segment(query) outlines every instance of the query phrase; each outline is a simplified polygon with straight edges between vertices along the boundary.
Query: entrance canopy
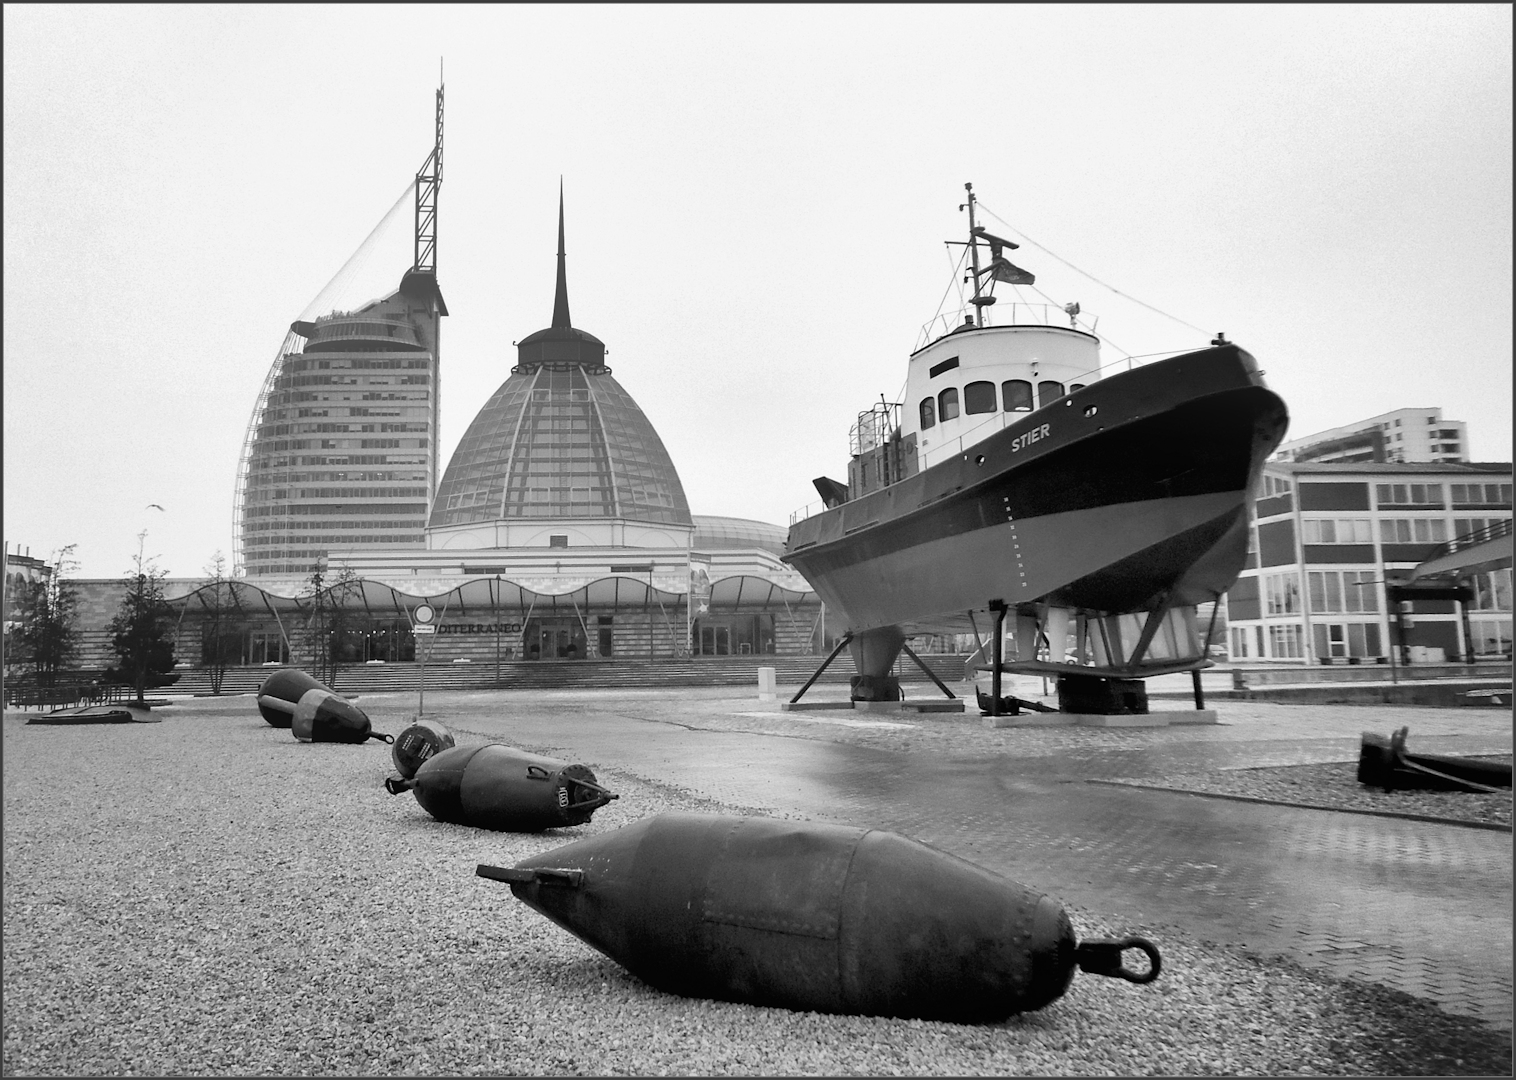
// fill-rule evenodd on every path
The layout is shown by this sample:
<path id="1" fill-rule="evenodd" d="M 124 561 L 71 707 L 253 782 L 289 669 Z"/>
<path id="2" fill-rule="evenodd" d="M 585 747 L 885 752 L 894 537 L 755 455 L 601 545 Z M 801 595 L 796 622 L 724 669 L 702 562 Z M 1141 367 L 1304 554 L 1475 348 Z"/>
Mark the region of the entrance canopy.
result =
<path id="1" fill-rule="evenodd" d="M 387 582 L 364 578 L 332 584 L 322 589 L 321 604 L 365 611 L 372 619 L 410 618 L 410 611 L 425 601 L 443 614 L 465 617 L 483 611 L 551 616 L 556 613 L 573 615 L 593 609 L 598 615 L 682 606 L 687 593 L 656 588 L 645 579 L 627 575 L 611 575 L 598 578 L 565 592 L 542 592 L 498 576 L 469 579 L 450 586 L 440 579 L 419 579 L 404 589 Z M 299 587 L 273 582 L 264 587 L 239 578 L 225 581 L 205 583 L 167 599 L 185 615 L 216 610 L 279 616 L 311 610 L 315 596 Z M 815 592 L 790 590 L 758 576 L 738 575 L 713 581 L 711 609 L 732 612 L 758 612 L 792 607 L 815 600 Z"/>

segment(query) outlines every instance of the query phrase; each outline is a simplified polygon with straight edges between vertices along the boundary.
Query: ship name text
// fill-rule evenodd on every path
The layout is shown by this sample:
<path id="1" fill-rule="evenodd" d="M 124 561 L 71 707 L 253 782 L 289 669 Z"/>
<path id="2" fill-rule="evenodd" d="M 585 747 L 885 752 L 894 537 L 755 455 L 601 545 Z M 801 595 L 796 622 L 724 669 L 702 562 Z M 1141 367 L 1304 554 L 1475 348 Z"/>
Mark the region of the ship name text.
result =
<path id="1" fill-rule="evenodd" d="M 1050 424 L 1044 424 L 1032 429 L 1013 440 L 1011 446 L 1011 452 L 1015 453 L 1048 436 L 1050 431 Z"/>

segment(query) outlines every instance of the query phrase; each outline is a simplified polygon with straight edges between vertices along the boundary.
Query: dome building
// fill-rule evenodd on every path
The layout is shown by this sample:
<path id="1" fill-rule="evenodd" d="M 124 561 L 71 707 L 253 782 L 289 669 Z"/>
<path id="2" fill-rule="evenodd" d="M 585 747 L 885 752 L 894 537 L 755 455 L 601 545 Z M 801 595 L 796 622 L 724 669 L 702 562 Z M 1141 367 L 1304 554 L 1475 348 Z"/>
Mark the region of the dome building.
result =
<path id="1" fill-rule="evenodd" d="M 551 325 L 520 340 L 509 376 L 476 414 L 443 473 L 425 530 L 425 550 L 332 549 L 328 563 L 333 572 L 349 571 L 372 587 L 389 587 L 403 606 L 405 597 L 426 597 L 441 614 L 432 649 L 439 660 L 489 663 L 492 658 L 540 660 L 816 652 L 824 635 L 818 599 L 805 580 L 780 560 L 786 533 L 778 526 L 737 518 L 692 516 L 677 470 L 655 428 L 605 364 L 606 347 L 598 337 L 572 325 L 568 297 L 562 197 L 560 193 L 556 288 Z"/>
<path id="2" fill-rule="evenodd" d="M 447 467 L 428 523 L 428 547 L 444 550 L 543 546 L 688 547 L 694 527 L 678 473 L 658 434 L 631 396 L 617 383 L 605 361 L 605 346 L 596 336 L 571 326 L 566 279 L 563 208 L 560 200 L 557 282 L 552 325 L 521 340 L 512 373 L 474 418 Z"/>

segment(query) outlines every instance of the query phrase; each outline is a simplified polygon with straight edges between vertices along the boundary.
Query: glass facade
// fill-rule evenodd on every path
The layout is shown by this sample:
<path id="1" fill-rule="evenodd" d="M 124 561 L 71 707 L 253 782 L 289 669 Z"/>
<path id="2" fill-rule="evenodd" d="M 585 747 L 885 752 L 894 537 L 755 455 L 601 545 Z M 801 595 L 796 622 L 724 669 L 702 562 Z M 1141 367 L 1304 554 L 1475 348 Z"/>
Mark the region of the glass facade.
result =
<path id="1" fill-rule="evenodd" d="M 355 312 L 335 312 L 309 323 L 296 324 L 257 404 L 237 493 L 240 566 L 249 575 L 305 574 L 331 547 L 421 547 L 436 475 L 438 304 L 434 296 L 396 292 Z"/>

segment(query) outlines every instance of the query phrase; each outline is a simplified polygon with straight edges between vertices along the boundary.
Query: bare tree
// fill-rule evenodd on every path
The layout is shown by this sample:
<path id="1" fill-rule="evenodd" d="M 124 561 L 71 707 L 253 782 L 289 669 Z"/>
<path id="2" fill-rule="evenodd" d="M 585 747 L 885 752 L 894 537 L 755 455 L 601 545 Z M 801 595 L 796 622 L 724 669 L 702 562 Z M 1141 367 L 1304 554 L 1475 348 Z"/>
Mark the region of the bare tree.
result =
<path id="1" fill-rule="evenodd" d="M 71 555 L 77 546 L 70 544 L 52 553 L 50 571 L 38 580 L 23 583 L 16 599 L 17 626 L 12 636 L 12 644 L 18 661 L 29 670 L 39 687 L 54 687 L 59 674 L 76 655 L 79 636 L 76 625 L 78 597 L 76 587 L 70 576 L 78 567 Z"/>

